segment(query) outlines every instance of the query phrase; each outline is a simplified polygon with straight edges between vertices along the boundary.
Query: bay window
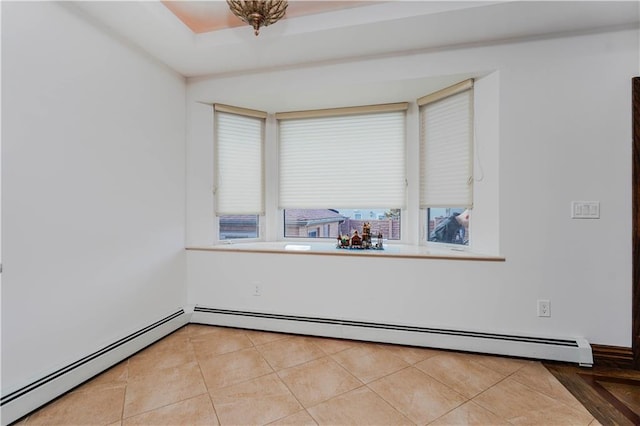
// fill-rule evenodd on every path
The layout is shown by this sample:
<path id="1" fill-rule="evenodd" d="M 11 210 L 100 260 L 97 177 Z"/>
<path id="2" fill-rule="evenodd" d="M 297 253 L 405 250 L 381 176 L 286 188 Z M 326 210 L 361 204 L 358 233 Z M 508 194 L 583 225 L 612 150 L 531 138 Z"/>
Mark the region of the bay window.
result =
<path id="1" fill-rule="evenodd" d="M 264 239 L 262 229 L 268 224 L 267 239 L 298 238 L 318 238 L 335 239 L 339 235 L 351 234 L 368 222 L 374 234 L 382 234 L 385 240 L 415 244 L 438 243 L 468 245 L 472 235 L 469 226 L 473 204 L 474 81 L 468 80 L 418 99 L 413 106 L 406 102 L 353 107 L 275 113 L 274 120 L 266 121 L 268 113 L 220 104 L 214 105 L 215 173 L 214 198 L 218 239 Z M 265 150 L 270 162 L 269 182 L 265 182 Z M 265 141 L 265 126 L 274 125 L 272 140 Z M 404 236 L 401 232 L 402 220 L 408 220 Z M 419 238 L 416 229 L 425 230 L 426 237 Z M 419 158 L 407 158 L 407 152 L 415 153 Z M 269 197 L 269 209 L 265 212 L 265 197 Z M 415 199 L 407 201 L 408 193 Z"/>

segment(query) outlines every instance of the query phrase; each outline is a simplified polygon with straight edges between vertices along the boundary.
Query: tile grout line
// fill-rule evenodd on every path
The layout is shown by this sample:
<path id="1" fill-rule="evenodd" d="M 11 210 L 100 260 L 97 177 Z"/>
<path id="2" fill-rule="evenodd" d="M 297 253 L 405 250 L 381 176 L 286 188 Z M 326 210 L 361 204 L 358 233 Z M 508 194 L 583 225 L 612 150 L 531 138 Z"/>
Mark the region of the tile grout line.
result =
<path id="1" fill-rule="evenodd" d="M 330 354 L 317 345 L 313 341 L 309 341 L 313 346 L 320 350 L 324 355 L 321 357 L 317 358 L 295 365 L 285 368 L 275 372 L 278 377 L 285 386 L 303 408 L 303 409 L 317 425 L 319 420 L 314 417 L 308 410 L 308 408 L 311 408 L 321 404 L 333 398 L 346 393 L 350 391 L 346 391 L 332 397 L 324 401 L 319 402 L 311 407 L 307 407 L 299 400 L 297 396 L 289 386 L 282 378 L 280 374 L 283 371 L 292 368 L 300 367 L 310 363 L 316 361 L 326 358 L 337 364 L 341 368 L 349 374 L 353 376 L 350 372 L 346 371 L 341 365 L 332 358 Z M 356 378 L 355 379 L 362 383 L 362 382 Z M 307 338 L 304 335 L 303 338 Z"/>
<path id="2" fill-rule="evenodd" d="M 367 382 L 364 386 L 365 387 L 381 399 L 391 408 L 400 415 L 404 418 L 408 420 L 411 424 L 416 425 L 417 425 L 414 421 L 409 418 L 408 415 L 402 412 L 398 409 L 390 402 L 380 395 L 373 389 L 369 387 Z M 369 382 L 370 383 L 372 383 L 378 380 L 373 380 L 375 381 Z M 388 376 L 386 376 L 379 378 L 381 379 Z M 411 366 L 409 366 L 405 368 L 409 368 Z M 402 370 L 398 370 L 400 371 L 404 370 L 403 368 Z"/>
<path id="3" fill-rule="evenodd" d="M 488 411 L 511 424 L 511 422 L 484 406 L 474 401 L 477 397 L 488 391 L 490 389 L 502 382 L 521 369 L 519 369 L 507 375 L 497 382 L 473 396 L 474 397 L 468 397 L 462 394 L 437 378 L 433 376 L 427 371 L 417 368 L 426 374 L 430 377 L 456 393 L 466 398 L 466 401 L 455 408 L 442 415 L 444 416 L 448 414 L 452 411 L 467 403 L 472 402 L 478 406 Z M 503 374 L 487 367 L 485 367 L 498 374 Z"/>
<path id="4" fill-rule="evenodd" d="M 218 389 L 225 389 L 237 385 L 249 382 L 253 380 L 268 376 L 275 374 L 280 381 L 287 389 L 296 400 L 302 409 L 297 412 L 304 411 L 317 423 L 311 414 L 307 411 L 305 407 L 282 379 L 272 364 L 264 357 L 263 353 L 259 350 L 259 346 L 263 346 L 272 343 L 289 338 L 289 336 L 283 336 L 282 338 L 267 342 L 257 344 L 244 332 L 241 334 L 246 337 L 250 341 L 252 345 L 251 347 L 241 348 L 234 351 L 227 352 L 220 354 L 216 354 L 214 357 L 242 351 L 250 348 L 255 350 L 256 352 L 272 371 L 268 373 L 262 374 L 257 376 L 242 380 L 238 382 L 217 388 Z M 207 388 L 207 392 L 214 408 L 219 424 L 223 425 L 215 409 L 215 404 L 212 399 L 211 393 L 205 381 L 205 387 Z M 275 419 L 270 423 L 276 422 L 296 413 L 292 413 L 281 418 Z M 304 363 L 287 368 L 290 368 L 313 361 L 311 360 Z M 200 362 L 197 358 L 199 367 L 200 366 Z M 202 370 L 200 367 L 201 374 L 202 374 Z M 285 370 L 284 368 L 279 371 Z"/>
<path id="5" fill-rule="evenodd" d="M 191 345 L 194 352 L 194 357 L 196 360 L 205 389 L 212 408 L 217 421 L 219 425 L 222 425 L 221 421 L 218 414 L 206 381 L 201 367 L 199 359 L 195 352 L 195 348 L 193 347 L 193 343 L 189 334 L 188 339 Z"/>
<path id="6" fill-rule="evenodd" d="M 127 392 L 127 391 L 129 387 L 129 381 L 130 377 L 129 372 L 129 358 L 127 358 L 126 361 L 126 376 L 125 387 L 123 395 L 123 400 L 120 418 L 120 425 L 122 426 L 124 421 L 124 412 L 126 404 L 127 398 L 126 400 Z"/>
<path id="7" fill-rule="evenodd" d="M 576 409 L 566 404 L 562 401 L 559 401 L 555 396 L 549 395 L 534 388 L 512 376 L 528 366 L 525 365 L 508 375 L 498 382 L 474 396 L 470 400 L 479 406 L 491 412 L 502 419 L 503 417 L 499 415 L 489 408 L 475 401 L 476 398 L 503 382 L 510 378 L 514 381 L 521 385 L 525 387 L 529 390 L 552 400 L 574 411 Z M 541 365 L 544 367 L 540 361 L 534 361 Z M 503 419 L 508 422 L 511 423 L 508 419 Z M 578 401 L 581 405 L 583 404 Z M 589 412 L 590 416 L 592 414 Z"/>
<path id="8" fill-rule="evenodd" d="M 125 407 L 123 404 L 123 412 L 121 422 L 121 426 L 125 420 L 163 408 L 198 397 L 204 394 L 203 392 L 202 394 L 194 395 L 190 397 L 179 400 L 143 411 L 130 416 L 124 417 L 124 411 Z M 185 364 L 180 364 L 173 366 L 160 369 L 159 371 L 178 368 L 187 364 L 194 363 L 197 365 L 206 390 L 207 388 L 206 383 L 202 374 L 197 356 L 195 354 L 195 348 L 191 347 L 194 354 L 194 361 L 188 362 Z M 129 361 L 131 357 L 127 359 L 127 384 L 125 390 L 125 396 L 126 394 L 126 390 L 129 385 L 129 380 L 136 380 L 129 375 Z M 162 340 L 161 339 L 143 349 L 143 351 L 151 347 Z M 191 344 L 191 336 L 187 335 L 188 344 Z M 144 374 L 136 377 L 140 377 L 150 376 L 153 374 Z M 171 336 L 174 333 L 180 330 L 176 330 L 167 337 Z M 156 370 L 154 374 L 158 374 Z M 126 397 L 125 402 L 126 404 Z"/>
<path id="9" fill-rule="evenodd" d="M 264 355 L 259 349 L 252 339 L 247 336 L 252 343 L 256 351 L 272 370 L 272 373 L 268 374 L 275 374 L 276 376 L 298 403 L 307 414 L 317 423 L 311 414 L 307 411 L 305 406 L 301 402 L 295 394 L 283 380 L 279 373 L 264 356 Z M 276 422 L 296 413 L 289 414 L 282 417 L 274 420 L 268 423 L 269 424 Z M 269 342 L 263 343 L 266 344 L 279 341 L 284 339 L 279 339 Z M 281 371 L 285 369 L 281 369 Z M 299 410 L 299 412 L 303 410 Z"/>
<path id="10" fill-rule="evenodd" d="M 316 425 L 319 424 L 315 417 L 313 417 L 309 411 L 299 399 L 297 395 L 292 391 L 288 384 L 284 381 L 280 375 L 280 371 L 287 370 L 284 368 L 279 371 L 278 372 L 264 356 L 256 344 L 249 338 L 255 349 L 262 358 L 273 371 L 273 372 L 287 389 L 289 392 L 295 399 L 302 408 L 302 410 L 296 412 L 274 420 L 267 424 L 271 424 L 303 411 L 311 418 Z M 290 368 L 296 367 L 300 365 L 304 365 L 321 358 L 316 358 L 316 359 L 305 362 L 304 363 L 289 367 Z M 276 342 L 285 339 L 286 337 L 281 338 L 283 339 L 276 339 L 271 342 L 267 342 L 262 345 L 269 343 Z M 327 356 L 325 352 L 321 348 L 317 348 L 323 353 Z"/>
<path id="11" fill-rule="evenodd" d="M 378 394 L 374 389 L 369 387 L 369 385 L 404 370 L 411 368 L 423 373 L 433 380 L 434 380 L 465 399 L 466 400 L 440 416 L 426 424 L 429 424 L 444 416 L 465 404 L 471 401 L 471 399 L 460 393 L 446 384 L 417 367 L 416 364 L 441 355 L 442 354 L 436 354 L 412 363 L 408 362 L 401 357 L 395 354 L 380 344 L 377 345 L 383 349 L 395 356 L 397 358 L 408 364 L 408 366 L 400 370 L 388 374 L 370 382 L 365 385 L 371 390 L 392 406 L 391 402 L 387 401 L 383 396 Z M 422 348 L 426 349 L 435 350 L 430 348 Z"/>
<path id="12" fill-rule="evenodd" d="M 450 413 L 456 410 L 462 406 L 464 405 L 472 402 L 471 399 L 467 399 L 467 400 L 452 408 L 444 413 L 440 416 L 427 423 L 427 425 L 428 425 L 446 416 Z"/>
<path id="13" fill-rule="evenodd" d="M 334 362 L 341 368 L 346 371 L 346 372 L 360 383 L 360 385 L 352 389 L 341 392 L 332 396 L 309 407 L 305 407 L 304 404 L 301 404 L 306 411 L 309 412 L 307 410 L 318 406 L 348 393 L 368 386 L 356 377 L 334 360 L 331 360 Z M 317 420 L 309 413 L 308 413 L 316 422 L 317 424 Z M 329 355 L 325 357 L 331 359 Z M 288 387 L 288 385 L 284 384 Z"/>
<path id="14" fill-rule="evenodd" d="M 278 378 L 283 384 L 287 389 L 289 392 L 295 399 L 302 408 L 303 409 L 297 412 L 304 411 L 311 417 L 316 424 L 318 424 L 317 420 L 309 413 L 306 406 L 300 401 L 298 397 L 292 390 L 289 386 L 282 378 L 279 373 L 279 372 L 276 371 L 275 373 Z M 275 420 L 269 423 L 270 424 L 276 422 L 296 413 L 294 413 L 285 416 L 281 418 Z"/>
<path id="15" fill-rule="evenodd" d="M 371 384 L 377 382 L 383 379 L 392 375 L 411 368 L 414 368 L 413 365 L 408 365 L 408 366 L 387 375 L 381 377 L 365 384 L 364 386 L 383 400 L 397 412 L 410 421 L 412 424 L 416 425 L 416 422 L 410 419 L 407 414 L 404 413 L 397 408 L 389 401 L 383 396 L 378 393 L 375 389 L 368 386 Z"/>
<path id="16" fill-rule="evenodd" d="M 256 377 L 256 378 L 263 377 L 268 375 L 275 374 L 276 376 L 298 403 L 303 408 L 295 413 L 289 414 L 274 420 L 267 424 L 271 424 L 303 411 L 305 411 L 314 422 L 318 424 L 316 420 L 302 403 L 280 375 L 280 371 L 286 370 L 286 368 L 280 369 L 278 372 L 265 357 L 263 353 L 259 350 L 258 346 L 260 346 L 276 342 L 289 338 L 290 337 L 284 336 L 282 338 L 260 344 L 256 344 L 246 333 L 242 333 L 252 342 L 253 347 L 267 365 L 271 368 L 272 372 L 267 374 Z M 320 358 L 318 358 L 287 368 L 292 368 L 309 363 Z M 254 380 L 255 378 L 244 381 L 243 382 Z M 319 348 L 322 353 L 326 353 Z"/>
<path id="17" fill-rule="evenodd" d="M 546 397 L 552 399 L 562 405 L 572 410 L 572 411 L 576 411 L 576 408 L 569 405 L 562 400 L 553 395 L 550 395 L 540 390 L 536 389 L 520 380 L 514 377 L 513 376 L 513 380 L 532 391 L 533 391 Z M 595 418 L 584 404 L 580 401 L 558 380 L 544 366 L 541 361 L 540 364 L 547 372 L 560 386 L 567 391 L 567 393 L 573 397 L 577 403 L 581 405 L 591 416 Z M 515 374 L 516 372 L 512 373 Z"/>
<path id="18" fill-rule="evenodd" d="M 486 410 L 497 416 L 512 425 L 512 422 L 495 412 L 491 409 L 475 401 L 476 398 L 503 382 L 520 370 L 519 369 L 507 375 L 504 378 L 497 382 L 470 398 L 469 401 Z"/>
<path id="19" fill-rule="evenodd" d="M 472 399 L 462 394 L 458 391 L 454 389 L 449 385 L 443 382 L 436 377 L 431 374 L 427 371 L 423 370 L 419 367 L 415 367 L 415 363 L 414 365 L 414 369 L 415 368 L 422 372 L 426 374 L 431 378 L 449 389 L 454 392 L 469 400 Z M 441 355 L 437 355 L 428 359 L 434 358 Z M 423 360 L 424 361 L 427 359 Z"/>
<path id="20" fill-rule="evenodd" d="M 331 354 L 322 349 L 320 346 L 311 341 L 312 344 L 321 351 L 324 355 L 323 357 L 317 358 L 276 371 L 277 375 L 304 409 L 317 424 L 318 420 L 307 410 L 314 407 L 315 407 L 363 387 L 372 392 L 379 397 L 396 412 L 403 417 L 413 423 L 408 417 L 397 409 L 388 401 L 368 386 L 368 384 L 364 382 L 347 369 L 333 357 L 338 353 L 343 352 L 353 348 L 346 348 Z M 337 365 L 342 370 L 359 382 L 361 385 L 353 389 L 348 390 L 335 395 L 323 401 L 317 403 L 310 407 L 305 407 L 294 393 L 284 381 L 280 375 L 280 372 L 292 368 L 299 367 L 324 358 L 327 358 Z M 390 375 L 410 367 L 410 364 L 389 352 L 390 354 L 404 362 L 407 366 L 394 372 L 387 374 Z M 371 383 L 387 376 L 386 375 L 372 381 Z M 302 336 L 303 340 L 307 336 Z M 361 342 L 365 344 L 370 342 Z"/>

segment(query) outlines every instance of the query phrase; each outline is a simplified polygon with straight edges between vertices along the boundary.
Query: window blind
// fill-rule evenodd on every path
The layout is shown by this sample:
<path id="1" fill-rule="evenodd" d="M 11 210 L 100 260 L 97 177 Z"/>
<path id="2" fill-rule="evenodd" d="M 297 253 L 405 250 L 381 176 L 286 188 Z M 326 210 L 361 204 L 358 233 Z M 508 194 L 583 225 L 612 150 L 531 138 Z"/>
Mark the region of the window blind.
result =
<path id="1" fill-rule="evenodd" d="M 352 109 L 333 110 L 334 114 L 309 114 L 302 118 L 298 115 L 277 115 L 279 131 L 279 207 L 283 209 L 294 208 L 314 209 L 319 208 L 403 208 L 405 204 L 405 117 L 406 103 L 399 109 L 395 103 L 391 111 L 364 112 Z M 282 116 L 298 118 L 283 119 Z"/>
<path id="2" fill-rule="evenodd" d="M 473 139 L 473 94 L 472 85 L 467 85 L 462 92 L 444 89 L 445 96 L 429 96 L 430 101 L 420 106 L 420 204 L 421 208 L 438 207 L 460 207 L 471 208 L 473 201 L 472 151 Z"/>
<path id="3" fill-rule="evenodd" d="M 215 105 L 215 181 L 215 215 L 264 214 L 263 149 L 265 113 L 249 110 L 244 114 L 242 109 L 224 106 Z"/>

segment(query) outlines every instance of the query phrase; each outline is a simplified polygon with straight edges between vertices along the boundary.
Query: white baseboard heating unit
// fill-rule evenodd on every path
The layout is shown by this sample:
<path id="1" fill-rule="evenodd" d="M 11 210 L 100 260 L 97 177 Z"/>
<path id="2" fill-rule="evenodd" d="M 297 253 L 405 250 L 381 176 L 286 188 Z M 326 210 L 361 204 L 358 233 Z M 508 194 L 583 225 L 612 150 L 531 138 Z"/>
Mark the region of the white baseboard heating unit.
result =
<path id="1" fill-rule="evenodd" d="M 584 338 L 549 338 L 488 333 L 347 320 L 231 310 L 196 306 L 195 308 L 185 307 L 103 348 L 53 372 L 27 385 L 2 395 L 0 402 L 1 424 L 9 424 L 86 381 L 188 323 L 193 323 L 327 337 L 406 345 L 547 360 L 573 362 L 583 366 L 591 366 L 593 362 L 591 346 Z"/>
<path id="2" fill-rule="evenodd" d="M 19 419 L 27 414 L 123 360 L 188 323 L 190 317 L 181 309 L 141 329 L 122 338 L 115 342 L 49 374 L 23 387 L 2 395 L 0 402 L 0 409 L 2 425 L 7 425 Z"/>
<path id="3" fill-rule="evenodd" d="M 594 363 L 590 344 L 583 338 L 550 338 L 512 335 L 456 330 L 334 319 L 220 309 L 195 306 L 191 319 L 192 323 L 233 327 L 279 332 L 338 338 L 425 347 L 547 360 L 571 362 L 577 363 L 581 366 L 590 367 Z"/>

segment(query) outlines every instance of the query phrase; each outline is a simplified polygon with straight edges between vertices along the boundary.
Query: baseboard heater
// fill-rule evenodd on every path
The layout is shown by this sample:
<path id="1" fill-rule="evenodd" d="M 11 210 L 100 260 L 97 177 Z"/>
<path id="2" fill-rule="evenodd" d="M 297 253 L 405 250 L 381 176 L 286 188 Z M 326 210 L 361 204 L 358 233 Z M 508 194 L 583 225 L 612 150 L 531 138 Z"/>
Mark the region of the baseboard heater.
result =
<path id="1" fill-rule="evenodd" d="M 582 366 L 592 366 L 593 360 L 591 347 L 585 338 L 551 338 L 444 329 L 348 320 L 232 310 L 195 306 L 190 322 L 195 323 L 318 336 L 435 348 L 537 359 L 575 362 Z"/>
<path id="2" fill-rule="evenodd" d="M 0 408 L 2 416 L 2 425 L 10 424 L 43 405 L 86 381 L 188 323 L 190 316 L 181 309 L 143 328 L 120 339 L 113 343 L 51 373 L 27 385 L 2 396 L 0 402 Z"/>

